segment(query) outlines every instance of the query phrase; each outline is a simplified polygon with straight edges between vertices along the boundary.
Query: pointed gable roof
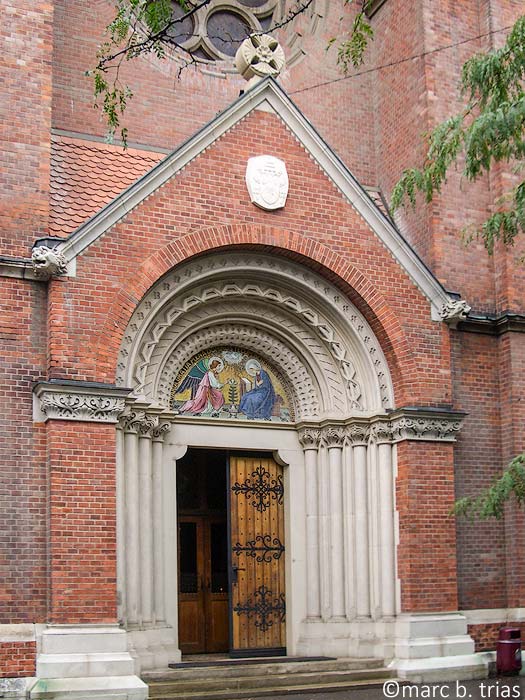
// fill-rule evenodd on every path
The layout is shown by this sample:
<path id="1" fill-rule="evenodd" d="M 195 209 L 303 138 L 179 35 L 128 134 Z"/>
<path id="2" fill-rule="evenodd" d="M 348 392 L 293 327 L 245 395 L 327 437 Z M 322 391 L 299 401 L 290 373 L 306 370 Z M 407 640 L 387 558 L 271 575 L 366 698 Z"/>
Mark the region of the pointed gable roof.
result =
<path id="1" fill-rule="evenodd" d="M 275 112 L 346 199 L 363 218 L 395 259 L 430 302 L 434 320 L 440 320 L 440 311 L 450 298 L 447 292 L 389 219 L 378 207 L 345 165 L 322 138 L 294 103 L 272 78 L 266 78 L 244 94 L 190 138 L 71 234 L 58 248 L 70 262 L 111 227 L 124 217 L 225 133 L 256 108 Z"/>

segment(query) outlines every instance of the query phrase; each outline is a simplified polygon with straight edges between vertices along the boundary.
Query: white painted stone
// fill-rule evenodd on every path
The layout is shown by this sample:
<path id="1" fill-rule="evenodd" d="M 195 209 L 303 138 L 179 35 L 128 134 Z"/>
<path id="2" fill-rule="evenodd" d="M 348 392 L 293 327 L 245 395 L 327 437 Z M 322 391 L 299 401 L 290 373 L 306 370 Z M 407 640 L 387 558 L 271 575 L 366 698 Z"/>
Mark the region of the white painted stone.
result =
<path id="1" fill-rule="evenodd" d="M 265 210 L 269 211 L 284 208 L 288 193 L 289 181 L 285 163 L 281 160 L 271 155 L 262 155 L 248 159 L 246 171 L 246 184 L 252 203 Z"/>
<path id="2" fill-rule="evenodd" d="M 29 700 L 61 700 L 62 698 L 70 700 L 148 700 L 148 686 L 135 675 L 116 677 L 112 676 L 77 678 L 40 679 L 32 686 L 29 696 Z"/>
<path id="3" fill-rule="evenodd" d="M 455 656 L 439 656 L 421 659 L 396 659 L 390 664 L 390 668 L 394 669 L 400 679 L 408 680 L 413 683 L 427 683 L 453 681 L 462 681 L 486 678 L 489 670 L 490 656 L 486 654 L 467 654 Z"/>
<path id="4" fill-rule="evenodd" d="M 36 678 L 0 678 L 0 698 L 9 698 L 12 700 L 26 700 L 30 688 L 34 685 Z"/>

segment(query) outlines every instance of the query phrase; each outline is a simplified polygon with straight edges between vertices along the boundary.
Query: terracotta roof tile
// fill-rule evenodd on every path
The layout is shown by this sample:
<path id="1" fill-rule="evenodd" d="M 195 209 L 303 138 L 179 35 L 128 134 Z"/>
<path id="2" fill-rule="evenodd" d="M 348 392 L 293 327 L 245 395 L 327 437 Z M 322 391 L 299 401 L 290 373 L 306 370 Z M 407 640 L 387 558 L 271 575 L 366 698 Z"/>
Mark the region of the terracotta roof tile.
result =
<path id="1" fill-rule="evenodd" d="M 166 155 L 160 153 L 130 149 L 124 151 L 121 147 L 69 137 L 54 135 L 52 141 L 51 164 L 51 208 L 49 230 L 49 235 L 65 237 L 77 228 L 117 196 L 127 187 L 145 174 Z"/>

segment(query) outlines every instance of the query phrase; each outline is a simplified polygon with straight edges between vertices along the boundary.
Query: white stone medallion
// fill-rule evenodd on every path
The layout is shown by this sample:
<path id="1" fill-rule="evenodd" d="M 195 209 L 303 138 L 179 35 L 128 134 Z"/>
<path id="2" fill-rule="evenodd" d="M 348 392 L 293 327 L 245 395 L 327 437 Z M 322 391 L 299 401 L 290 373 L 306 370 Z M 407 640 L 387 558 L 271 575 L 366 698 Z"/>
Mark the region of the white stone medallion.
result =
<path id="1" fill-rule="evenodd" d="M 235 57 L 235 63 L 238 71 L 248 82 L 254 78 L 259 79 L 269 76 L 276 78 L 284 68 L 285 64 L 285 56 L 282 48 L 275 38 L 266 34 L 252 34 L 240 44 Z"/>
<path id="2" fill-rule="evenodd" d="M 261 208 L 270 211 L 285 207 L 289 186 L 289 181 L 285 163 L 276 157 L 268 155 L 261 156 L 253 157 L 248 160 L 246 172 L 246 183 L 252 203 Z"/>

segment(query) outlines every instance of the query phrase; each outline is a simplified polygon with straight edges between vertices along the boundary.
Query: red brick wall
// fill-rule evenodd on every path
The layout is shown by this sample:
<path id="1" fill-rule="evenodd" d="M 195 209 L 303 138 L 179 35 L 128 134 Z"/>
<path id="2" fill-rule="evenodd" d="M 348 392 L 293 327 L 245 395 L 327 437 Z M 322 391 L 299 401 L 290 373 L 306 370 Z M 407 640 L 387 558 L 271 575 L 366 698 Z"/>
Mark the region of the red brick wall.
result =
<path id="1" fill-rule="evenodd" d="M 50 325 L 53 329 L 50 345 L 51 376 L 104 381 L 114 381 L 117 351 L 129 316 L 140 298 L 159 276 L 188 256 L 225 245 L 264 245 L 300 254 L 312 264 L 345 281 L 352 297 L 379 335 L 393 371 L 398 404 L 450 405 L 451 397 L 448 332 L 444 326 L 431 321 L 429 303 L 390 256 L 380 242 L 274 115 L 258 111 L 247 117 L 90 247 L 78 260 L 77 277 L 52 282 L 50 294 Z M 286 207 L 278 212 L 264 212 L 250 203 L 244 181 L 246 160 L 264 148 L 286 161 L 290 179 L 290 192 Z"/>
<path id="2" fill-rule="evenodd" d="M 525 638 L 525 623 L 513 623 L 501 622 L 499 623 L 478 624 L 468 625 L 468 632 L 475 641 L 475 648 L 476 652 L 489 651 L 495 650 L 498 638 L 499 631 L 501 627 L 521 628 L 522 639 Z"/>
<path id="3" fill-rule="evenodd" d="M 46 291 L 44 285 L 0 277 L 0 433 L 2 444 L 0 478 L 0 623 L 40 622 L 45 618 L 46 589 L 46 488 L 45 446 L 41 429 L 33 429 L 32 408 L 32 383 L 42 378 L 45 372 L 46 334 Z"/>
<path id="4" fill-rule="evenodd" d="M 454 498 L 453 444 L 403 441 L 397 445 L 398 474 L 396 484 L 396 502 L 399 514 L 398 574 L 401 582 L 401 607 L 403 612 L 457 611 L 455 524 L 448 514 Z"/>
<path id="5" fill-rule="evenodd" d="M 116 540 L 115 463 L 115 425 L 52 420 L 47 422 L 48 457 L 50 477 L 49 518 L 50 604 L 49 621 L 56 623 L 93 623 L 116 622 Z"/>
<path id="6" fill-rule="evenodd" d="M 454 405 L 467 413 L 455 450 L 455 476 L 456 498 L 475 494 L 491 483 L 492 479 L 500 474 L 503 464 L 501 447 L 498 356 L 499 341 L 496 337 L 471 333 L 452 332 Z M 505 527 L 503 522 L 491 521 L 473 522 L 463 517 L 456 520 L 458 555 L 458 592 L 460 609 L 503 607 L 507 605 L 505 578 Z"/>
<path id="7" fill-rule="evenodd" d="M 309 36 L 309 24 L 301 18 L 304 57 L 281 75 L 281 83 L 325 137 L 366 183 L 375 182 L 374 133 L 370 95 L 372 91 L 371 76 L 367 75 L 333 84 L 329 81 L 341 78 L 341 73 L 336 66 L 336 49 L 325 52 L 330 37 L 338 35 L 346 24 L 339 21 L 342 16 L 350 17 L 356 10 L 337 0 L 327 4 L 321 31 L 313 36 Z M 180 64 L 173 60 L 160 61 L 149 56 L 124 66 L 122 75 L 129 83 L 137 97 L 131 100 L 125 118 L 130 141 L 173 149 L 236 99 L 246 84 L 242 78 L 232 74 L 220 77 L 192 67 L 178 74 Z M 53 108 L 53 127 L 103 136 L 105 127 L 99 111 L 93 110 L 92 81 L 83 74 L 94 65 L 96 51 L 103 38 L 103 29 L 113 16 L 114 4 L 108 0 L 100 0 L 87 6 L 82 0 L 56 0 Z"/>
<path id="8" fill-rule="evenodd" d="M 0 31 L 2 42 L 2 61 L 0 67 L 0 82 L 2 86 L 2 113 L 1 117 L 2 153 L 0 172 L 0 255 L 27 255 L 35 238 L 46 234 L 49 192 L 49 167 L 51 112 L 51 72 L 53 3 L 40 0 L 7 0 L 2 5 L 3 22 Z"/>
<path id="9" fill-rule="evenodd" d="M 0 678 L 6 678 L 29 677 L 34 676 L 36 671 L 36 642 L 31 641 L 27 642 L 0 642 Z"/>

